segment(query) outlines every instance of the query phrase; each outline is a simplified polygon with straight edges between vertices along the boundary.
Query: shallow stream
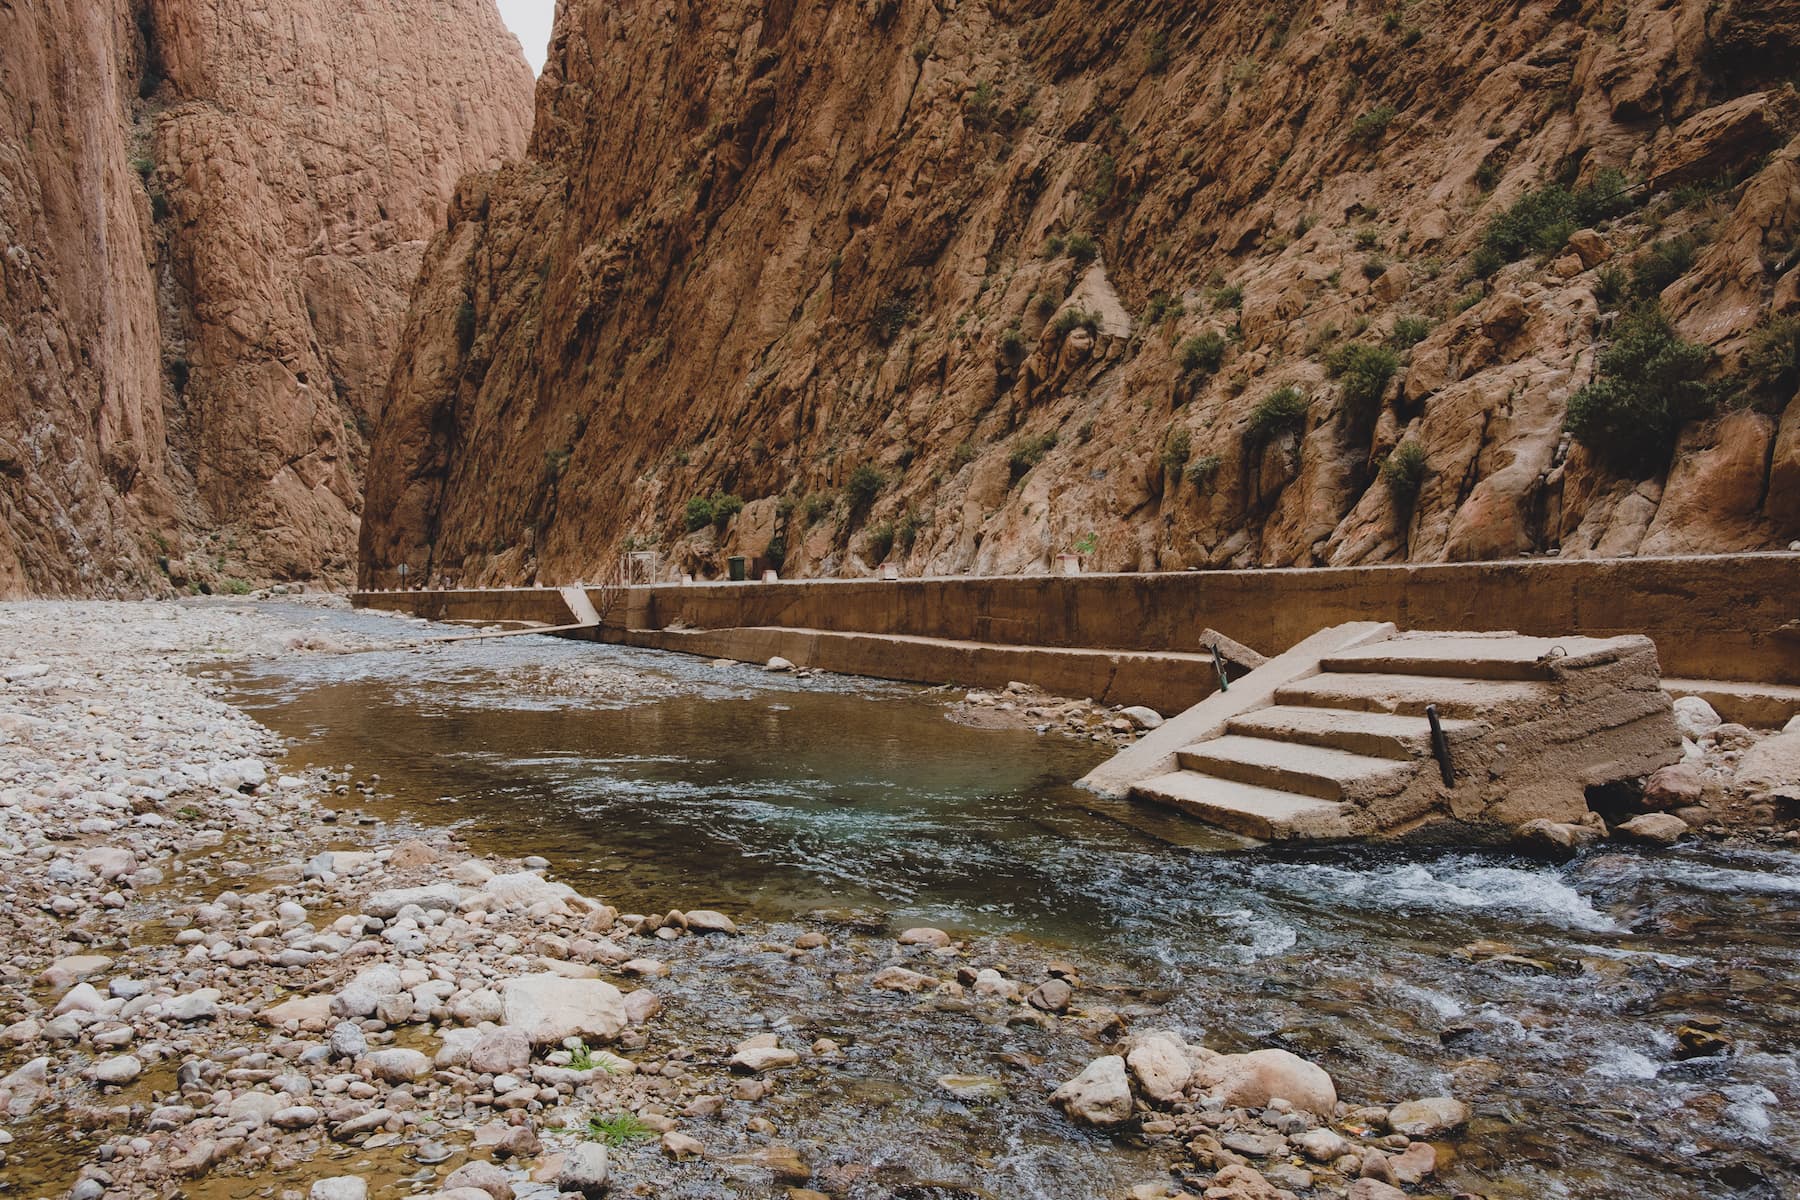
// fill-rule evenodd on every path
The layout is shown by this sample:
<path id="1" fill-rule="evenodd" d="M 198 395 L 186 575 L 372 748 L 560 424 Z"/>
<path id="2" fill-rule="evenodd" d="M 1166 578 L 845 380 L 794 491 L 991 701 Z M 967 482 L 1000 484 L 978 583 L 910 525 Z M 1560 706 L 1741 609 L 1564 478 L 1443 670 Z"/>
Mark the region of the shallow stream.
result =
<path id="1" fill-rule="evenodd" d="M 1055 735 L 970 729 L 947 720 L 942 693 L 836 677 L 800 679 L 671 655 L 528 637 L 346 655 L 308 654 L 231 669 L 231 699 L 296 742 L 292 762 L 379 774 L 372 811 L 421 824 L 452 824 L 480 850 L 545 856 L 576 887 L 638 912 L 702 906 L 781 925 L 843 921 L 845 910 L 986 937 L 1005 935 L 1080 964 L 1089 979 L 1217 1050 L 1281 1045 L 1326 1065 L 1347 1097 L 1382 1102 L 1450 1092 L 1474 1104 L 1478 1118 L 1440 1185 L 1501 1197 L 1792 1197 L 1800 1193 L 1800 858 L 1786 852 L 1714 846 L 1651 854 L 1605 847 L 1563 866 L 1494 853 L 1354 849 L 1315 854 L 1233 848 L 1175 817 L 1099 801 L 1069 785 L 1108 751 Z M 889 1028 L 848 1046 L 847 1069 L 821 1085 L 815 1136 L 966 1194 L 1104 1197 L 1155 1174 L 1150 1157 L 1074 1131 L 1037 1095 L 973 1109 L 944 1101 L 937 1075 L 989 1072 L 996 1054 L 1068 1056 L 1030 1031 L 910 1025 L 906 1008 L 883 1001 L 868 1018 Z M 776 965 L 719 961 L 720 976 L 684 986 L 688 1019 L 755 1031 L 759 987 L 780 993 L 809 986 Z M 1735 1048 L 1728 1056 L 1678 1061 L 1675 1031 L 1688 1017 L 1717 1016 Z M 405 632 L 392 617 L 305 613 L 322 631 Z M 830 1001 L 840 1009 L 865 1003 L 847 990 Z"/>

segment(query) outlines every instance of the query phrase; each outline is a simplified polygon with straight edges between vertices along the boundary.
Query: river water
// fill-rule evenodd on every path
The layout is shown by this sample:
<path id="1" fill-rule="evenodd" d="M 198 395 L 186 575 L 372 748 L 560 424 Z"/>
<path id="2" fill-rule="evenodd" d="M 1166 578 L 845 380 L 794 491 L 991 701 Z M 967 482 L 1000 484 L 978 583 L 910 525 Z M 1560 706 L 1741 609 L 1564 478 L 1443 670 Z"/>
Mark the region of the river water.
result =
<path id="1" fill-rule="evenodd" d="M 630 910 L 707 907 L 781 926 L 841 918 L 842 910 L 887 914 L 894 930 L 922 922 L 1068 957 L 1195 1039 L 1221 1050 L 1283 1045 L 1328 1067 L 1346 1096 L 1383 1102 L 1450 1092 L 1473 1103 L 1478 1116 L 1441 1184 L 1498 1197 L 1792 1197 L 1800 1194 L 1800 857 L 1747 846 L 1704 846 L 1654 854 L 1604 846 L 1564 865 L 1496 853 L 1351 849 L 1311 853 L 1241 848 L 1177 818 L 1095 799 L 1071 786 L 1107 749 L 1054 735 L 971 729 L 947 720 L 944 694 L 836 676 L 803 680 L 673 655 L 527 637 L 343 655 L 300 655 L 226 670 L 232 700 L 296 742 L 291 762 L 379 775 L 371 808 L 393 818 L 455 827 L 479 849 L 549 857 L 559 877 Z M 829 1097 L 833 1134 L 915 1163 L 914 1177 L 955 1178 L 973 1194 L 1099 1197 L 1147 1176 L 1148 1158 L 1071 1129 L 1037 1095 L 977 1113 L 947 1112 L 928 1080 L 968 1069 L 984 1031 L 876 1050 L 889 1064 Z M 1675 1029 L 1695 1016 L 1719 1018 L 1735 1046 L 1726 1056 L 1679 1061 Z M 387 616 L 287 611 L 319 628 L 403 636 L 413 628 Z M 713 986 L 705 1003 L 748 1021 L 757 998 Z"/>

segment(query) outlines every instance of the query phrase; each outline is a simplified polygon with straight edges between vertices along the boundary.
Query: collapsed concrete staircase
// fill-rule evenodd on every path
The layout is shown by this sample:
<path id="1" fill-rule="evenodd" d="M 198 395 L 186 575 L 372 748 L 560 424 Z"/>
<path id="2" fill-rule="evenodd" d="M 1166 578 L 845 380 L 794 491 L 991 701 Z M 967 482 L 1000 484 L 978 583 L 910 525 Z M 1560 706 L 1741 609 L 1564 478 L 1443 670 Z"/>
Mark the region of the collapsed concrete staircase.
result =
<path id="1" fill-rule="evenodd" d="M 1660 679 L 1654 645 L 1645 637 L 1547 639 L 1509 634 L 1399 634 L 1389 625 L 1362 624 L 1325 631 L 1209 697 L 1083 781 L 1093 788 L 1177 808 L 1221 828 L 1253 838 L 1324 840 L 1426 836 L 1492 839 L 1531 819 L 1575 820 L 1587 811 L 1586 788 L 1642 775 L 1679 758 L 1680 741 Z M 1443 756 L 1436 755 L 1428 707 L 1439 715 Z"/>

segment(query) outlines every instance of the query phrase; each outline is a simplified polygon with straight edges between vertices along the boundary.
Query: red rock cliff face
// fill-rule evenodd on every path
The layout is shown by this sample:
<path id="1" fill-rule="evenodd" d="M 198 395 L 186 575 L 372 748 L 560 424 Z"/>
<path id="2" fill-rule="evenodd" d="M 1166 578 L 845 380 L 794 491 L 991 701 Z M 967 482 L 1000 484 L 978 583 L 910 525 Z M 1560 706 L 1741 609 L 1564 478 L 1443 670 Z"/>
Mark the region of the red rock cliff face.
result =
<path id="1" fill-rule="evenodd" d="M 654 544 L 684 566 L 715 573 L 725 552 L 784 560 L 787 575 L 859 573 L 890 557 L 913 571 L 1030 571 L 1075 548 L 1102 570 L 1487 558 L 1539 551 L 1590 554 L 1765 548 L 1800 534 L 1800 406 L 1779 349 L 1796 309 L 1800 173 L 1791 72 L 1800 24 L 1795 3 L 1415 4 L 1389 10 L 1341 3 L 1119 5 L 1077 0 L 668 3 L 565 0 L 527 163 L 467 181 L 427 261 L 372 452 L 362 577 L 384 584 L 397 564 L 480 583 L 600 576 L 622 548 Z M 1649 463 L 1623 463 L 1616 438 L 1571 439 L 1564 416 L 1628 311 L 1655 304 L 1700 356 L 1706 383 Z M 1532 221 L 1528 246 L 1493 250 L 1495 221 L 1559 180 L 1580 216 Z"/>
<path id="2" fill-rule="evenodd" d="M 524 148 L 534 81 L 490 0 L 213 4 L 176 0 L 51 3 L 0 8 L 0 130 L 0 236 L 6 292 L 0 302 L 0 592 L 127 594 L 235 578 L 344 580 L 352 566 L 367 432 L 419 264 L 460 174 L 495 167 Z"/>

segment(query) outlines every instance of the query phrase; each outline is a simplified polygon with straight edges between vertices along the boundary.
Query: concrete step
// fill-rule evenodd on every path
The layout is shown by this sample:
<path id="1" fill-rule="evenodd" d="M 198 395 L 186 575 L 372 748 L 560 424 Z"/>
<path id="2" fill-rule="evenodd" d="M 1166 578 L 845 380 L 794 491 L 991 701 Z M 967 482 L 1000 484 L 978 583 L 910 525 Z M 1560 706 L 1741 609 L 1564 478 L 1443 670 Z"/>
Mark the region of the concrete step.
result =
<path id="1" fill-rule="evenodd" d="M 1352 710 L 1422 717 L 1427 705 L 1437 704 L 1441 719 L 1478 720 L 1494 709 L 1540 702 L 1552 696 L 1552 685 L 1540 682 L 1379 673 L 1335 673 L 1310 676 L 1276 690 L 1273 700 L 1281 706 Z"/>
<path id="2" fill-rule="evenodd" d="M 1247 837 L 1274 840 L 1290 837 L 1326 838 L 1348 836 L 1347 805 L 1188 771 L 1177 771 L 1146 780 L 1134 786 L 1134 794 L 1150 801 L 1185 811 L 1212 825 Z"/>
<path id="3" fill-rule="evenodd" d="M 1276 705 L 1233 719 L 1227 727 L 1230 733 L 1283 742 L 1331 748 L 1361 756 L 1406 761 L 1428 757 L 1432 754 L 1430 723 L 1422 716 L 1321 707 Z M 1453 743 L 1482 729 L 1481 722 L 1445 718 L 1442 723 L 1447 736 Z"/>
<path id="4" fill-rule="evenodd" d="M 1779 729 L 1800 712 L 1800 686 L 1675 678 L 1665 678 L 1662 685 L 1665 692 L 1674 697 L 1697 696 L 1707 701 L 1725 721 L 1736 722 L 1754 728 Z"/>
<path id="5" fill-rule="evenodd" d="M 1371 757 L 1325 747 L 1229 734 L 1180 750 L 1177 757 L 1182 768 L 1253 786 L 1331 801 L 1394 791 L 1404 786 L 1417 769 L 1416 763 Z"/>
<path id="6" fill-rule="evenodd" d="M 1605 655 L 1616 647 L 1617 640 L 1576 637 L 1550 638 L 1503 635 L 1460 635 L 1440 636 L 1401 636 L 1379 644 L 1347 650 L 1321 659 L 1321 669 L 1326 672 L 1407 674 L 1495 680 L 1540 680 L 1552 678 L 1557 658 L 1587 659 Z"/>

